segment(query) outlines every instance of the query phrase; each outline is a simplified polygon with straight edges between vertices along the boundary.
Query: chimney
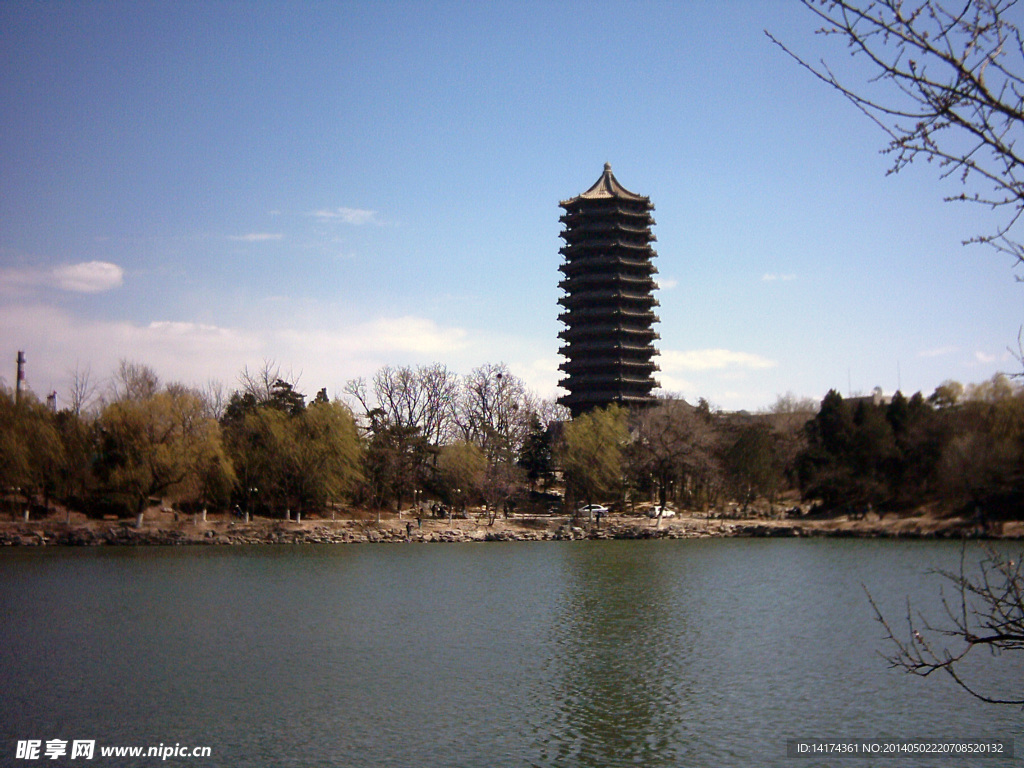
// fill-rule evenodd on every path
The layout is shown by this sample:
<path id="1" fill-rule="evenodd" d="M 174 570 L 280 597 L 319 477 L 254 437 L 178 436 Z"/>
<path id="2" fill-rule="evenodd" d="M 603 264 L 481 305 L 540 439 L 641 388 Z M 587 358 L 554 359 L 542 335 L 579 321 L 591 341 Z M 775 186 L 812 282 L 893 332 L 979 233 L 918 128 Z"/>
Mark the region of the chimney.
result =
<path id="1" fill-rule="evenodd" d="M 24 387 L 25 375 L 24 365 L 26 361 L 25 356 L 23 351 L 18 351 L 17 356 L 17 374 L 15 399 L 16 404 L 20 403 L 21 395 Z"/>

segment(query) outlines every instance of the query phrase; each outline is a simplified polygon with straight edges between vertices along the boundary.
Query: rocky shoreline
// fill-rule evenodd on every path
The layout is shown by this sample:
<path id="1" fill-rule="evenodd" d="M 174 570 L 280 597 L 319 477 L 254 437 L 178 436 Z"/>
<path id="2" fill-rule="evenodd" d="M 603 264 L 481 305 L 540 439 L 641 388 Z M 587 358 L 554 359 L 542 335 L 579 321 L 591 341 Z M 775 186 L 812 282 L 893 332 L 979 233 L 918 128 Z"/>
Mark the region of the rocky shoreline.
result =
<path id="1" fill-rule="evenodd" d="M 379 523 L 355 520 L 290 522 L 270 519 L 247 523 L 223 521 L 193 524 L 155 522 L 136 528 L 130 521 L 14 522 L 0 523 L 0 546 L 17 547 L 59 546 L 145 546 L 398 543 L 459 543 L 463 542 L 672 539 L 723 537 L 823 537 L 937 539 L 978 538 L 1024 540 L 1024 525 L 1013 521 L 985 530 L 960 518 L 939 519 L 922 517 L 863 520 L 836 518 L 821 520 L 708 519 L 686 518 L 664 521 L 660 524 L 641 518 L 610 518 L 600 526 L 575 526 L 564 520 L 496 521 L 493 525 L 469 521 L 424 521 L 421 525 L 405 520 L 385 520 Z"/>

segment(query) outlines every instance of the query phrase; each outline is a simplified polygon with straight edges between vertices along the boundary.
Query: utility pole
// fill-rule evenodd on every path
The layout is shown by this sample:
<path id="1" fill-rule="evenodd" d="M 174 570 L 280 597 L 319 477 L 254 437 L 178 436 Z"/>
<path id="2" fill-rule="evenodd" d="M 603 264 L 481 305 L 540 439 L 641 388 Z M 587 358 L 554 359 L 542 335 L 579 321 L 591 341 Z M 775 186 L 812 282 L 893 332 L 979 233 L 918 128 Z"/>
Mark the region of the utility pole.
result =
<path id="1" fill-rule="evenodd" d="M 16 384 L 15 401 L 16 405 L 20 403 L 22 392 L 24 386 L 25 374 L 24 366 L 26 361 L 24 352 L 19 350 L 17 354 L 17 373 Z"/>

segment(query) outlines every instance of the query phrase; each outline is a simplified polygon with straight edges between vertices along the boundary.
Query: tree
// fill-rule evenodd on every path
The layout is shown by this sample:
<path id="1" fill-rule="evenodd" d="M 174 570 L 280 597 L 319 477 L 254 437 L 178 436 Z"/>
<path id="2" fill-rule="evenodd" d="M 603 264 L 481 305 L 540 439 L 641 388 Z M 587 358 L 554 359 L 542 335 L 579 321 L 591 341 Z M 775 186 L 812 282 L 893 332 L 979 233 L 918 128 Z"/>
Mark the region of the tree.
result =
<path id="1" fill-rule="evenodd" d="M 772 503 L 782 483 L 783 475 L 778 453 L 776 447 L 780 439 L 765 422 L 754 422 L 741 427 L 735 439 L 725 453 L 725 462 L 737 497 L 742 501 L 744 512 L 751 501 L 760 496 L 764 496 Z"/>
<path id="2" fill-rule="evenodd" d="M 235 501 L 248 512 L 267 511 L 271 513 L 284 512 L 288 503 L 288 468 L 293 448 L 288 431 L 289 415 L 277 409 L 256 406 L 244 411 L 233 411 L 230 404 L 222 426 L 228 451 L 235 469 L 237 480 Z M 242 401 L 250 402 L 247 393 L 231 400 L 235 404 Z"/>
<path id="3" fill-rule="evenodd" d="M 305 396 L 296 390 L 294 384 L 280 377 L 277 368 L 265 363 L 262 372 L 256 374 L 246 371 L 239 377 L 244 387 L 230 396 L 222 421 L 230 454 L 238 474 L 236 498 L 248 510 L 263 509 L 279 515 L 293 509 L 306 512 L 318 511 L 348 495 L 361 477 L 362 447 L 354 417 L 348 407 L 339 401 L 330 401 L 324 389 L 320 390 L 310 405 L 305 406 Z"/>
<path id="4" fill-rule="evenodd" d="M 376 372 L 370 384 L 363 378 L 348 381 L 344 391 L 358 403 L 363 412 L 363 422 L 369 438 L 365 459 L 365 477 L 374 505 L 380 506 L 394 499 L 400 510 L 403 499 L 423 485 L 435 469 L 439 447 L 450 439 L 454 430 L 454 412 L 459 389 L 458 378 L 440 363 L 416 368 L 384 366 Z"/>
<path id="5" fill-rule="evenodd" d="M 665 398 L 653 407 L 640 412 L 632 426 L 633 437 L 627 449 L 627 456 L 632 482 L 638 490 L 657 487 L 660 503 L 663 507 L 669 500 L 684 500 L 687 504 L 707 509 L 717 498 L 723 476 L 721 464 L 721 436 L 717 417 L 708 402 L 702 397 L 694 407 L 680 398 Z"/>
<path id="6" fill-rule="evenodd" d="M 386 424 L 372 413 L 373 421 L 367 442 L 363 464 L 363 475 L 369 489 L 373 505 L 379 508 L 393 501 L 397 511 L 401 511 L 404 500 L 412 496 L 423 480 L 423 473 L 429 453 L 427 444 L 417 428 Z"/>
<path id="7" fill-rule="evenodd" d="M 0 487 L 5 494 L 10 488 L 23 497 L 27 508 L 36 496 L 41 496 L 45 506 L 54 493 L 64 461 L 65 452 L 57 430 L 55 415 L 29 392 L 23 393 L 20 399 L 5 389 L 0 389 Z"/>
<path id="8" fill-rule="evenodd" d="M 535 489 L 538 480 L 543 481 L 545 490 L 553 474 L 552 451 L 552 433 L 541 422 L 538 416 L 532 415 L 530 428 L 524 439 L 523 444 L 519 452 L 517 464 L 523 470 L 532 490 Z"/>
<path id="9" fill-rule="evenodd" d="M 640 488 L 657 487 L 660 505 L 664 507 L 672 494 L 671 490 L 677 481 L 681 481 L 685 471 L 685 463 L 698 448 L 694 442 L 701 443 L 704 432 L 695 425 L 694 408 L 680 398 L 662 401 L 638 415 L 634 439 L 630 441 L 627 451 L 634 485 Z"/>
<path id="10" fill-rule="evenodd" d="M 360 476 L 361 449 L 354 417 L 349 409 L 339 401 L 329 401 L 318 399 L 289 423 L 294 435 L 293 462 L 289 468 L 295 497 L 300 510 L 322 509 L 331 503 L 336 503 L 349 493 Z"/>
<path id="11" fill-rule="evenodd" d="M 942 625 L 935 625 L 924 616 L 914 612 L 908 602 L 906 616 L 906 635 L 898 634 L 869 593 L 868 597 L 878 622 L 882 625 L 893 650 L 886 658 L 892 667 L 923 678 L 937 672 L 946 672 L 961 688 L 986 703 L 1024 705 L 1024 696 L 1019 687 L 1019 680 L 1014 679 L 1008 694 L 981 689 L 971 676 L 968 658 L 976 649 L 987 649 L 996 657 L 1005 652 L 1024 652 L 1024 574 L 1020 556 L 1015 561 L 988 547 L 976 574 L 967 574 L 965 567 L 965 548 L 962 552 L 959 571 L 940 570 L 934 571 L 945 583 L 954 586 L 954 599 L 942 596 L 944 618 Z"/>
<path id="12" fill-rule="evenodd" d="M 116 370 L 111 379 L 109 397 L 112 402 L 133 401 L 145 400 L 155 395 L 160 389 L 159 378 L 153 369 L 146 365 L 127 360 L 121 359 Z"/>
<path id="13" fill-rule="evenodd" d="M 797 458 L 807 445 L 807 437 L 806 424 L 817 414 L 819 402 L 807 397 L 799 398 L 790 391 L 785 394 L 777 396 L 776 402 L 768 409 L 764 417 L 770 424 L 774 438 L 775 455 L 789 486 L 797 485 Z"/>
<path id="14" fill-rule="evenodd" d="M 1004 377 L 998 375 L 988 382 L 968 388 L 969 398 L 955 408 L 940 411 L 947 422 L 947 437 L 938 451 L 940 455 L 938 472 L 948 497 L 981 509 L 1007 507 L 1014 514 L 1019 514 L 1021 496 L 1024 491 L 1024 390 L 1012 384 Z"/>
<path id="15" fill-rule="evenodd" d="M 626 420 L 626 411 L 619 406 L 613 405 L 603 409 L 596 409 L 583 414 L 565 425 L 558 450 L 559 458 L 565 477 L 568 495 L 576 501 L 582 501 L 588 504 L 618 492 L 621 486 L 623 473 L 623 451 L 629 437 Z"/>
<path id="16" fill-rule="evenodd" d="M 818 33 L 841 39 L 856 59 L 866 62 L 868 74 L 861 85 L 851 85 L 836 75 L 827 63 L 810 64 L 766 31 L 769 38 L 805 68 L 844 96 L 890 136 L 885 152 L 894 158 L 889 173 L 896 173 L 920 158 L 938 165 L 941 177 L 959 179 L 966 189 L 946 200 L 969 201 L 1007 212 L 995 231 L 970 238 L 967 242 L 987 243 L 1024 262 L 1024 247 L 1009 234 L 1024 210 L 1024 179 L 1021 154 L 1015 143 L 1024 127 L 1024 48 L 1020 31 L 1010 17 L 1017 0 L 967 0 L 951 4 L 930 0 L 908 4 L 900 0 L 800 0 L 826 24 Z"/>
<path id="17" fill-rule="evenodd" d="M 798 458 L 798 471 L 802 493 L 807 498 L 820 499 L 829 509 L 850 503 L 850 494 L 854 481 L 852 461 L 856 428 L 851 407 L 836 390 L 830 390 L 822 401 L 817 416 L 806 425 L 808 445 Z"/>
<path id="18" fill-rule="evenodd" d="M 451 505 L 459 505 L 464 511 L 471 498 L 481 493 L 485 481 L 488 465 L 487 459 L 482 450 L 476 444 L 460 441 L 441 447 L 438 459 L 438 476 L 440 489 L 447 502 Z"/>
<path id="19" fill-rule="evenodd" d="M 461 401 L 456 416 L 461 436 L 480 445 L 492 461 L 500 458 L 507 460 L 520 449 L 529 430 L 534 412 L 532 400 L 523 381 L 510 372 L 505 363 L 483 365 L 475 369 L 464 378 Z"/>
<path id="20" fill-rule="evenodd" d="M 219 424 L 204 415 L 204 406 L 200 397 L 181 389 L 140 396 L 141 390 L 135 390 L 135 396 L 109 403 L 98 418 L 99 455 L 98 464 L 101 479 L 110 492 L 121 498 L 129 509 L 140 517 L 150 497 L 169 493 L 180 498 L 201 498 L 213 472 L 225 479 L 233 479 L 231 464 L 224 453 Z"/>
<path id="21" fill-rule="evenodd" d="M 84 369 L 76 365 L 75 369 L 70 372 L 71 381 L 68 391 L 71 412 L 76 416 L 80 416 L 91 410 L 98 393 L 98 386 L 91 374 L 91 367 L 87 365 Z"/>
<path id="22" fill-rule="evenodd" d="M 429 366 L 420 366 L 416 368 L 384 366 L 375 373 L 371 386 L 362 378 L 351 380 L 345 385 L 345 392 L 359 403 L 367 419 L 371 413 L 385 425 L 414 428 L 433 446 L 438 446 L 449 440 L 453 433 L 455 408 L 459 393 L 459 379 L 442 364 L 436 363 Z"/>
<path id="23" fill-rule="evenodd" d="M 964 387 L 961 383 L 951 380 L 946 380 L 936 388 L 931 396 L 927 400 L 938 408 L 944 408 L 954 406 L 958 403 L 963 396 L 964 392 Z"/>

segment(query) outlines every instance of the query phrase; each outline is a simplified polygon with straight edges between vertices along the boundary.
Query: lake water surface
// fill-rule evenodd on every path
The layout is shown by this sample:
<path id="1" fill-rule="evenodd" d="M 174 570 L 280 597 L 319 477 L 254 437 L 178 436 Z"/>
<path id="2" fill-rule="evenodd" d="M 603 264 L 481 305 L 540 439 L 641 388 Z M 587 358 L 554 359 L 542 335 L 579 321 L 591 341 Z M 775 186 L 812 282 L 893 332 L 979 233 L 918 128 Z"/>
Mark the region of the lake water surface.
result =
<path id="1" fill-rule="evenodd" d="M 786 756 L 788 738 L 1011 739 L 1024 752 L 1024 712 L 977 702 L 944 678 L 922 680 L 889 669 L 877 652 L 886 649 L 863 588 L 899 623 L 908 599 L 937 619 L 940 580 L 926 573 L 932 567 L 959 568 L 960 544 L 938 542 L 714 539 L 670 541 L 30 550 L 0 551 L 0 765 L 80 765 L 88 760 L 15 760 L 17 740 L 95 740 L 97 745 L 192 745 L 212 748 L 208 758 L 94 759 L 93 765 L 288 766 L 790 766 L 1019 765 L 1020 758 L 793 759 Z M 984 657 L 977 673 L 988 683 L 1018 693 L 1024 685 L 1024 659 Z M 971 545 L 966 560 L 977 561 L 980 551 Z"/>

